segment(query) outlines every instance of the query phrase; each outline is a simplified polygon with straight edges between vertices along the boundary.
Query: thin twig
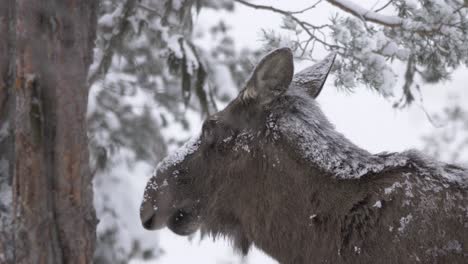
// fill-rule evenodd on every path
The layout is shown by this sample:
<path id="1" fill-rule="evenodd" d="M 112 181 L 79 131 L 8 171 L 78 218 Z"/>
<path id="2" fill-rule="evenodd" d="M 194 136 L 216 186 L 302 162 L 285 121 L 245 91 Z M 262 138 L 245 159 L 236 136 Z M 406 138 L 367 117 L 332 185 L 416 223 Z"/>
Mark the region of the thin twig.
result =
<path id="1" fill-rule="evenodd" d="M 374 11 L 375 12 L 377 13 L 381 11 L 390 5 L 393 1 L 394 0 L 391 0 L 386 3 L 386 4 Z"/>
<path id="2" fill-rule="evenodd" d="M 340 47 L 338 46 L 333 44 L 327 43 L 324 41 L 316 37 L 314 33 L 310 30 L 318 30 L 328 26 L 330 25 L 317 26 L 314 26 L 309 23 L 303 21 L 299 19 L 295 16 L 291 14 L 291 12 L 275 8 L 276 7 L 269 6 L 252 4 L 252 3 L 242 0 L 233 0 L 236 2 L 249 7 L 256 9 L 262 10 L 266 10 L 277 13 L 281 14 L 290 18 L 296 22 L 310 37 L 315 39 L 318 42 L 327 47 L 336 49 Z M 319 2 L 315 3 L 318 4 Z"/>
<path id="3" fill-rule="evenodd" d="M 136 5 L 138 6 L 138 7 L 150 12 L 155 14 L 160 17 L 162 17 L 162 15 L 156 10 L 150 7 L 140 3 Z"/>
<path id="4" fill-rule="evenodd" d="M 308 7 L 302 10 L 298 11 L 289 11 L 290 14 L 300 14 L 305 12 L 314 8 L 324 0 L 318 0 L 316 3 L 311 6 Z"/>

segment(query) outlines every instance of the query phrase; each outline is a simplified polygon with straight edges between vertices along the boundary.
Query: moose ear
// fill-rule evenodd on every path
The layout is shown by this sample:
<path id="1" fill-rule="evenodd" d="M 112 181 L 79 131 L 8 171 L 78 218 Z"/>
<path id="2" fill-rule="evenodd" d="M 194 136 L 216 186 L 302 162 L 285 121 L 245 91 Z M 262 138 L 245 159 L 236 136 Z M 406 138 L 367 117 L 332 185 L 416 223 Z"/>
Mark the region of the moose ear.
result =
<path id="1" fill-rule="evenodd" d="M 294 71 L 294 65 L 292 51 L 288 48 L 281 48 L 273 51 L 264 57 L 256 67 L 245 88 L 241 95 L 243 99 L 257 99 L 262 104 L 267 104 L 285 92 L 288 88 L 292 80 Z"/>
<path id="2" fill-rule="evenodd" d="M 321 61 L 295 74 L 292 82 L 295 89 L 300 89 L 305 91 L 314 98 L 318 96 L 322 89 L 324 85 L 329 73 L 332 68 L 336 55 L 337 54 L 333 52 L 326 57 Z"/>

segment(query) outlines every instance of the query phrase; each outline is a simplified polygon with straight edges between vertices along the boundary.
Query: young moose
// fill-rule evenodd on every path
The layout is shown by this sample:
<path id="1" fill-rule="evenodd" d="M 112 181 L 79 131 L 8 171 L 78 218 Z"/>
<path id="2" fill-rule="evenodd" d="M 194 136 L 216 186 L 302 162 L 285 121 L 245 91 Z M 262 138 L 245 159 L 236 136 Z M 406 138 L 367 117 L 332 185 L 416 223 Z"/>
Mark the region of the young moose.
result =
<path id="1" fill-rule="evenodd" d="M 252 243 L 282 263 L 468 263 L 468 170 L 456 166 L 437 162 L 414 151 L 373 155 L 350 142 L 329 123 L 315 101 L 323 85 L 334 60 L 334 55 L 330 55 L 321 62 L 293 76 L 293 59 L 290 49 L 283 48 L 272 52 L 262 59 L 238 96 L 223 110 L 209 117 L 204 123 L 201 135 L 188 143 L 176 153 L 162 161 L 146 188 L 141 208 L 141 220 L 144 227 L 152 230 L 167 227 L 178 235 L 189 235 L 199 229 L 204 233 L 231 238 L 235 247 L 246 254 Z"/>

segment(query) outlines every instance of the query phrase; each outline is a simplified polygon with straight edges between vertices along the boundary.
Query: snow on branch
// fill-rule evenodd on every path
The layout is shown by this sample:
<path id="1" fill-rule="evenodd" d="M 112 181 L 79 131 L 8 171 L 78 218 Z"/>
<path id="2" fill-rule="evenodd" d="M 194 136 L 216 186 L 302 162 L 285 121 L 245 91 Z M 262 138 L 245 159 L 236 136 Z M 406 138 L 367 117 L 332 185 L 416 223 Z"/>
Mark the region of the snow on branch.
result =
<path id="1" fill-rule="evenodd" d="M 397 27 L 403 25 L 403 19 L 399 17 L 395 16 L 389 16 L 380 14 L 370 10 L 364 8 L 350 1 L 346 0 L 326 0 L 331 4 L 341 9 L 346 12 L 350 13 L 362 19 L 363 20 L 373 22 L 382 25 L 392 27 Z"/>
<path id="2" fill-rule="evenodd" d="M 89 70 L 88 77 L 88 81 L 90 85 L 97 81 L 101 77 L 105 75 L 108 71 L 111 65 L 113 56 L 116 49 L 121 44 L 126 33 L 130 28 L 130 24 L 128 19 L 132 14 L 135 8 L 137 1 L 135 0 L 128 0 L 125 2 L 118 6 L 115 11 L 111 14 L 106 16 L 102 16 L 99 21 L 99 25 L 104 25 L 111 26 L 116 23 L 115 29 L 114 29 L 110 38 L 108 41 L 106 46 L 102 52 L 102 54 L 94 54 L 101 58 L 95 58 L 95 62 L 91 66 Z"/>

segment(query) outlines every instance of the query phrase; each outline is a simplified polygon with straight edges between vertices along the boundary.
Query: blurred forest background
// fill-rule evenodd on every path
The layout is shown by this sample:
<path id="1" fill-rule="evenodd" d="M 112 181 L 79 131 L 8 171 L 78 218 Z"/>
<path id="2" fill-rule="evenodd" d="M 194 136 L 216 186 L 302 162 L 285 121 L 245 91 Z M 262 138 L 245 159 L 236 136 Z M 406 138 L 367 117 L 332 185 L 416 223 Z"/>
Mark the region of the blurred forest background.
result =
<path id="1" fill-rule="evenodd" d="M 395 151 L 403 147 L 419 147 L 434 157 L 447 161 L 468 164 L 468 107 L 466 102 L 468 74 L 468 2 L 461 0 L 294 1 L 188 0 L 102 0 L 99 9 L 98 32 L 93 62 L 89 74 L 90 91 L 88 113 L 90 147 L 94 177 L 95 205 L 99 219 L 96 263 L 123 263 L 146 260 L 156 263 L 176 263 L 167 261 L 167 254 L 185 254 L 180 243 L 159 232 L 149 232 L 142 229 L 138 217 L 138 208 L 145 182 L 158 161 L 197 132 L 203 118 L 219 110 L 236 95 L 261 55 L 274 48 L 289 46 L 294 52 L 299 69 L 326 55 L 327 51 L 336 51 L 339 55 L 324 95 L 325 111 L 344 133 L 359 144 L 376 151 L 391 145 Z M 269 261 L 264 256 L 255 261 L 229 255 L 223 259 L 223 263 L 232 263 Z M 352 128 L 355 121 L 354 126 L 364 126 L 375 141 L 364 142 L 359 131 Z M 338 109 L 346 104 L 346 100 L 353 100 L 356 109 Z M 407 121 L 394 121 L 395 117 L 412 120 L 403 128 L 392 124 L 402 124 Z M 411 125 L 420 127 L 408 136 L 396 131 L 412 131 Z M 210 254 L 220 249 L 212 245 L 203 249 Z M 342 123 L 335 117 L 339 115 L 352 121 Z M 370 129 L 388 123 L 387 127 Z M 362 116 L 346 117 L 355 113 Z M 197 260 L 192 258 L 192 262 L 203 263 Z"/>

